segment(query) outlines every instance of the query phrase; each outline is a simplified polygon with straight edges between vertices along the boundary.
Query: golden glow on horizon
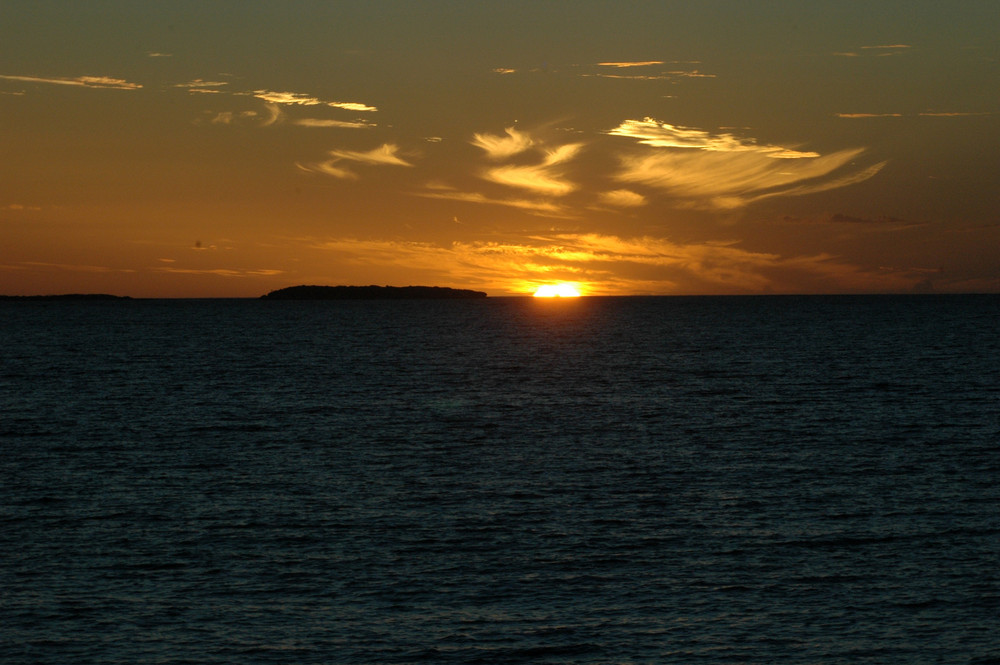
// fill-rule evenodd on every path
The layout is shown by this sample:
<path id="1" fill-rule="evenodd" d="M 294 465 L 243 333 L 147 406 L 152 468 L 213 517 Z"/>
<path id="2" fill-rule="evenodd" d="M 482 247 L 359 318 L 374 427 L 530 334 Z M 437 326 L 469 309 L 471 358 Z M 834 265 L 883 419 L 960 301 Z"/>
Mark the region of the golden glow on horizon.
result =
<path id="1" fill-rule="evenodd" d="M 539 286 L 532 296 L 536 298 L 551 298 L 574 297 L 580 297 L 581 294 L 575 283 L 562 283 L 558 284 L 548 284 Z"/>

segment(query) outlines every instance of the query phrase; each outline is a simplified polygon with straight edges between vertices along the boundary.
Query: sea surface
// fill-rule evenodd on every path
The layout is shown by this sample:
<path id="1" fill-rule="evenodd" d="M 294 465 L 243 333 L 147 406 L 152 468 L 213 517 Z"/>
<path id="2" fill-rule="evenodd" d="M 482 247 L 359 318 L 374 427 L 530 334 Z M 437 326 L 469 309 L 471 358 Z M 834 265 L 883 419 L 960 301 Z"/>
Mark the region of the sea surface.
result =
<path id="1" fill-rule="evenodd" d="M 451 301 L 279 302 L 247 300 L 0 303 L 0 663 L 18 663 L 239 663 L 1000 663 L 1000 296 L 905 296 L 517 299 Z"/>

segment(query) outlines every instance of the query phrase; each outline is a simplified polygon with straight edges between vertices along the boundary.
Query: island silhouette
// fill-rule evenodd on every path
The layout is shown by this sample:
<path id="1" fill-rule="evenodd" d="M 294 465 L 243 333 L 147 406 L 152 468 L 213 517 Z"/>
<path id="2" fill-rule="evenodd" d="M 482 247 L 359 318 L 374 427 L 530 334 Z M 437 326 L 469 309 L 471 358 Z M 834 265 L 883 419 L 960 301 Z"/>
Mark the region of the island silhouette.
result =
<path id="1" fill-rule="evenodd" d="M 275 300 L 400 300 L 415 299 L 467 299 L 488 297 L 485 292 L 464 289 L 430 286 L 410 286 L 402 287 L 370 285 L 366 286 L 331 286 L 301 285 L 274 290 L 260 297 L 264 299 Z"/>

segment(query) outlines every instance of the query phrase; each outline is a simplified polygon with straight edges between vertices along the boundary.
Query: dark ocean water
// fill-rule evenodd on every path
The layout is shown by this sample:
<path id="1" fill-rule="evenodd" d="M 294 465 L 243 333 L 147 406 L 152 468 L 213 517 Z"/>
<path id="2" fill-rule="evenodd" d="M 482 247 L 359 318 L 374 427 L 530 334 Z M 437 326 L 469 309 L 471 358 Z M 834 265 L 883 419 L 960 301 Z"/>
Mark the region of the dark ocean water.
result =
<path id="1" fill-rule="evenodd" d="M 999 663 L 1000 640 L 1000 297 L 996 296 L 508 299 L 382 302 L 146 301 L 95 303 L 0 303 L 0 663 Z"/>

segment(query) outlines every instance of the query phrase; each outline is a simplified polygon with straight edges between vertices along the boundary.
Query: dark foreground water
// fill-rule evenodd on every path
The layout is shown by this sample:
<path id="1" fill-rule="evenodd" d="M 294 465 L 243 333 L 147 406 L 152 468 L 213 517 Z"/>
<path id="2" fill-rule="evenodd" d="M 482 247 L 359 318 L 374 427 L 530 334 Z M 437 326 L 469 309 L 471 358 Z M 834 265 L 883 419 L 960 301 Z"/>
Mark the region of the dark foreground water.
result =
<path id="1" fill-rule="evenodd" d="M 0 303 L 0 663 L 999 663 L 1000 639 L 1000 296 L 913 296 L 343 302 L 143 301 L 101 303 Z"/>

